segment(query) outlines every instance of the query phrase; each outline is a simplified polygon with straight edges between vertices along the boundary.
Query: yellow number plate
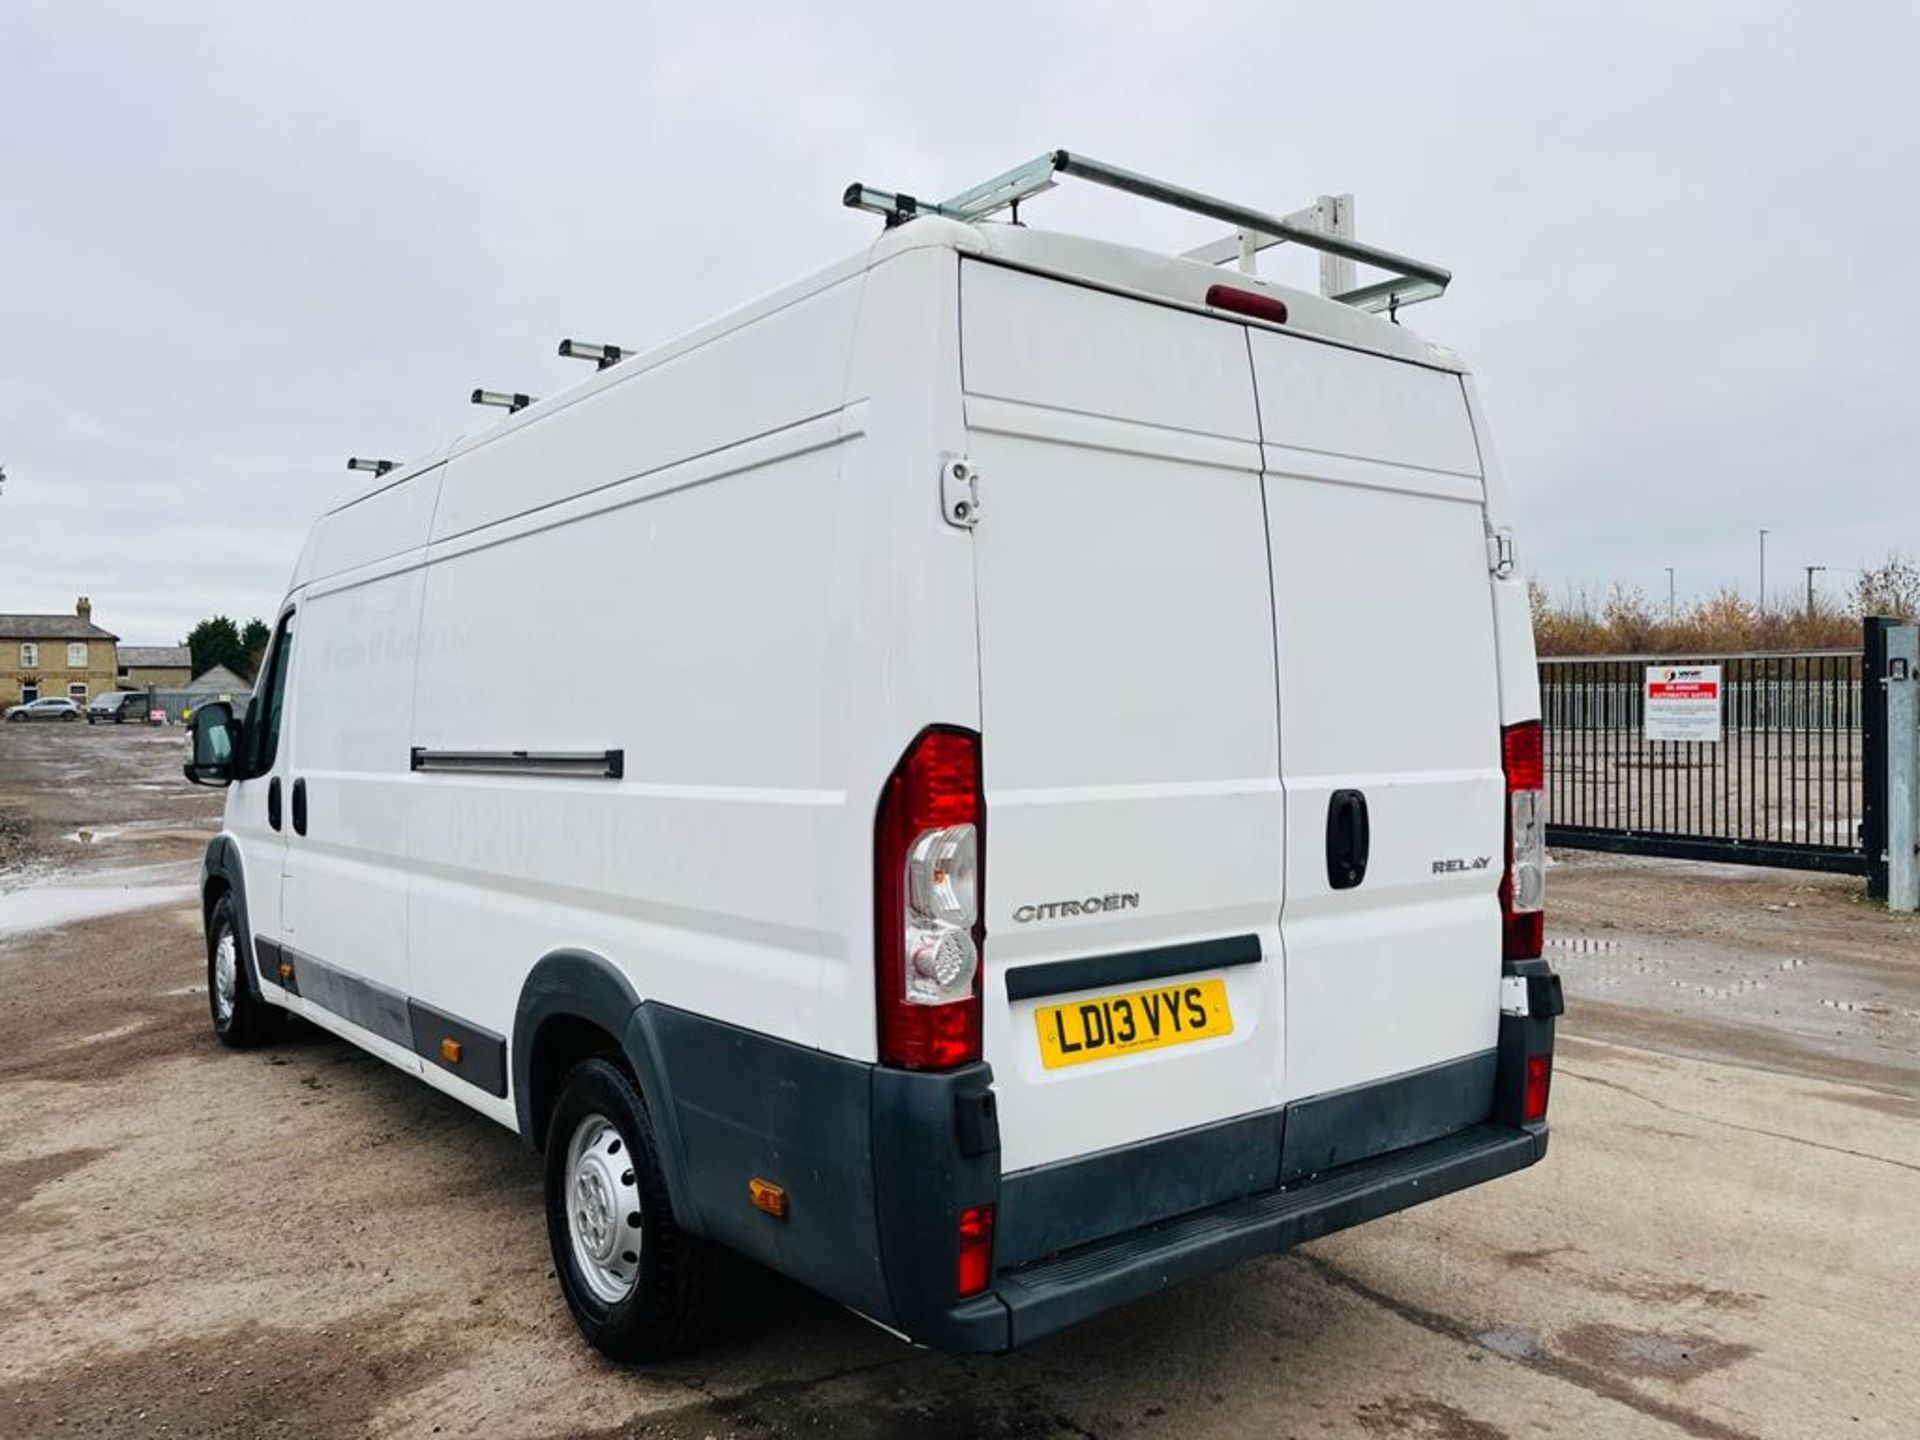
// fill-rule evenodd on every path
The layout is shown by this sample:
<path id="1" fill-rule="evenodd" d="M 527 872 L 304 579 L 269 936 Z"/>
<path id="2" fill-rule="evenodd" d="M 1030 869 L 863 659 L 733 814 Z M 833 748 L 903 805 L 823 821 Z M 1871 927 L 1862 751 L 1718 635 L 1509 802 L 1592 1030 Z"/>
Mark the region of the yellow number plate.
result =
<path id="1" fill-rule="evenodd" d="M 1036 1008 L 1035 1020 L 1043 1066 L 1053 1069 L 1232 1033 L 1232 1019 L 1224 981 L 1218 977 Z"/>

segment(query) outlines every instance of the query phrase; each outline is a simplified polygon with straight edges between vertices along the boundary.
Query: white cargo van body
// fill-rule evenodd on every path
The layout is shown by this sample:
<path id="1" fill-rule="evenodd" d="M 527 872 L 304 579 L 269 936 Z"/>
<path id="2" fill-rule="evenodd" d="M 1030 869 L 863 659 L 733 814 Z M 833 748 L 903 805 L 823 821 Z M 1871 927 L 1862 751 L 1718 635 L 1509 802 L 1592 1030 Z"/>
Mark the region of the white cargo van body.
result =
<path id="1" fill-rule="evenodd" d="M 1171 1282 L 1529 1164 L 1544 1150 L 1545 1077 L 1557 991 L 1502 901 L 1535 694 L 1524 588 L 1504 558 L 1497 480 L 1459 363 L 1401 329 L 1330 301 L 1236 278 L 1243 293 L 1285 301 L 1284 323 L 1212 305 L 1221 271 L 1087 240 L 930 217 L 890 230 L 867 254 L 526 410 L 342 501 L 321 519 L 304 553 L 233 765 L 226 830 L 208 853 L 209 970 L 222 1034 L 291 1009 L 414 1072 L 546 1149 L 556 1268 L 582 1327 L 615 1354 L 657 1350 L 691 1330 L 661 1266 L 725 1245 L 767 1262 L 914 1338 L 957 1349 L 1003 1349 Z"/>

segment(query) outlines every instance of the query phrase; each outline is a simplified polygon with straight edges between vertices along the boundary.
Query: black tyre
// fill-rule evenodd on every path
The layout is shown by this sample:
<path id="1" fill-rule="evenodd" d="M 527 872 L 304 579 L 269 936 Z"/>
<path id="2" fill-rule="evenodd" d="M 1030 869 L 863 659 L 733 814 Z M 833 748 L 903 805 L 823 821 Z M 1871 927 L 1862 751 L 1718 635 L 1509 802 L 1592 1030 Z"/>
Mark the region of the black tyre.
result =
<path id="1" fill-rule="evenodd" d="M 223 895 L 214 905 L 207 929 L 207 983 L 213 1032 L 222 1043 L 233 1048 L 251 1048 L 277 1037 L 284 1028 L 287 1012 L 261 999 L 246 972 L 247 963 L 231 897 Z"/>
<path id="2" fill-rule="evenodd" d="M 723 1255 L 717 1247 L 680 1229 L 674 1222 L 646 1105 L 630 1077 L 606 1058 L 593 1058 L 578 1064 L 565 1081 L 549 1123 L 545 1151 L 545 1189 L 548 1230 L 556 1274 L 572 1314 L 589 1343 L 612 1359 L 627 1361 L 661 1358 L 690 1347 L 710 1332 L 717 1317 Z"/>

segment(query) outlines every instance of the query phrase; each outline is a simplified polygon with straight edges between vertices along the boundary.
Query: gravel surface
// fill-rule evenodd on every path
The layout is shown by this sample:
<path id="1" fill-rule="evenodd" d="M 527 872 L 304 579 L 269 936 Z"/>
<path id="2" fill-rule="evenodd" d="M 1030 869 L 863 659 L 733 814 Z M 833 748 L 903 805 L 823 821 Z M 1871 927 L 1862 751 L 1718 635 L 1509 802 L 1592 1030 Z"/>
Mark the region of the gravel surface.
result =
<path id="1" fill-rule="evenodd" d="M 1524 1173 L 1147 1300 L 1006 1358 L 955 1359 L 912 1350 L 838 1308 L 767 1277 L 742 1280 L 742 1319 L 704 1352 L 663 1367 L 613 1367 L 579 1342 L 549 1273 L 535 1160 L 511 1134 L 311 1027 L 260 1053 L 225 1053 L 209 1035 L 198 914 L 173 900 L 0 935 L 0 1436 L 813 1436 L 1305 1436 L 1911 1437 L 1920 1407 L 1909 1296 L 1920 1283 L 1920 1077 L 1915 1052 L 1920 927 L 1863 903 L 1850 881 L 1570 856 L 1552 874 L 1550 927 L 1571 1004 L 1557 1063 L 1550 1158 Z M 54 885 L 150 891 L 191 875 L 220 799 L 179 782 L 180 731 L 0 727 L 0 899 Z"/>

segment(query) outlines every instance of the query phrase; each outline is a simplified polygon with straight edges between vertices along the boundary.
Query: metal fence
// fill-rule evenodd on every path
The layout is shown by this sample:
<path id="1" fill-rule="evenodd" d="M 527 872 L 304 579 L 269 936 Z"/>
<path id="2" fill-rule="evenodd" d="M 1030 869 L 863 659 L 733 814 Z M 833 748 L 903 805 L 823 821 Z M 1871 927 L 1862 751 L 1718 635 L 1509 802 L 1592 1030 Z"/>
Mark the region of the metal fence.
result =
<path id="1" fill-rule="evenodd" d="M 167 723 L 179 723 L 186 712 L 196 705 L 205 701 L 226 699 L 231 703 L 237 716 L 243 716 L 251 699 L 251 692 L 245 689 L 233 691 L 192 691 L 182 688 L 150 687 L 137 692 L 145 697 L 149 708 L 164 710 Z M 126 723 L 134 723 L 134 716 L 128 715 Z"/>
<path id="2" fill-rule="evenodd" d="M 1540 663 L 1550 844 L 1851 872 L 1866 870 L 1861 831 L 1864 787 L 1862 654 L 1849 650 L 1694 656 L 1639 656 L 1552 659 Z M 1649 740 L 1645 723 L 1645 678 L 1649 665 L 1720 665 L 1721 738 L 1718 742 Z"/>

